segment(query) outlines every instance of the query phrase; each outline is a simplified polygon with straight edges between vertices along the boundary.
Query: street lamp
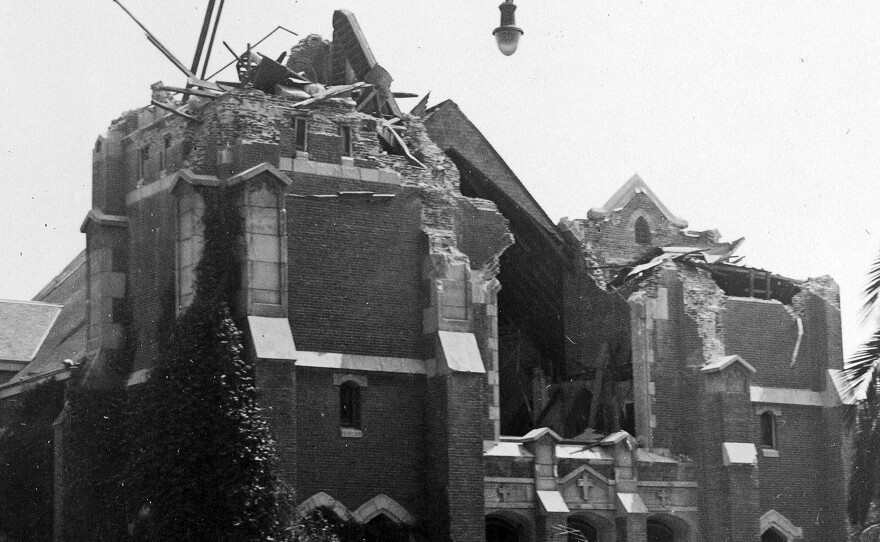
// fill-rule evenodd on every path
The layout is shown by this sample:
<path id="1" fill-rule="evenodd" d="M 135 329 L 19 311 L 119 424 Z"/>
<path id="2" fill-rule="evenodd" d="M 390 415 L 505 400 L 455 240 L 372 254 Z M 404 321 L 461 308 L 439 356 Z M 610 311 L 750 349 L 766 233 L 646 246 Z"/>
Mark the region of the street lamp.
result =
<path id="1" fill-rule="evenodd" d="M 510 56 L 516 51 L 520 37 L 523 33 L 523 30 L 515 26 L 515 13 L 516 7 L 512 0 L 505 0 L 499 7 L 501 14 L 500 26 L 493 31 L 499 50 L 506 56 Z"/>

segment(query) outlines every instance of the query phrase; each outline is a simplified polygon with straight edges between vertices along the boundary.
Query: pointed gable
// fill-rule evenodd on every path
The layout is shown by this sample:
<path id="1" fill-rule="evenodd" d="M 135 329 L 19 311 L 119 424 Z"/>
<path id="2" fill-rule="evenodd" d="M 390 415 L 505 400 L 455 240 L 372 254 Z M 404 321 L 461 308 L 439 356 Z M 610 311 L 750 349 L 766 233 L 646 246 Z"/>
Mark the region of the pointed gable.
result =
<path id="1" fill-rule="evenodd" d="M 688 225 L 687 221 L 673 214 L 638 175 L 633 175 L 603 206 L 590 209 L 586 219 L 571 221 L 563 219 L 561 227 L 571 233 L 596 260 L 599 265 L 610 265 L 631 266 L 640 262 L 646 262 L 659 254 L 658 249 L 663 247 L 708 248 L 716 247 L 719 237 L 718 231 L 694 232 L 686 229 Z"/>
<path id="2" fill-rule="evenodd" d="M 604 219 L 609 217 L 611 213 L 624 208 L 637 194 L 644 194 L 671 224 L 679 228 L 686 228 L 688 225 L 687 221 L 676 216 L 662 203 L 644 181 L 636 173 L 609 199 L 604 206 L 591 209 L 588 213 L 588 218 L 593 219 Z"/>

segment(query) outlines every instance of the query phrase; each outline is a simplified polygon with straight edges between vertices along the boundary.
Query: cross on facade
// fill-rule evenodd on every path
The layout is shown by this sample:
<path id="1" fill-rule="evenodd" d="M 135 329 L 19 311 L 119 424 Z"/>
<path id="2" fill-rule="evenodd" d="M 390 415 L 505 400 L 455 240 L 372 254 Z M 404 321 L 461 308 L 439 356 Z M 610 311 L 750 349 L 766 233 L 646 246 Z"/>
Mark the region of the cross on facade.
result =
<path id="1" fill-rule="evenodd" d="M 591 490 L 594 486 L 592 485 L 588 476 L 585 474 L 578 480 L 577 485 L 581 487 L 582 493 L 582 497 L 584 501 L 590 501 Z"/>
<path id="2" fill-rule="evenodd" d="M 657 491 L 657 495 L 660 500 L 663 507 L 667 507 L 668 502 L 671 495 L 667 488 L 663 488 Z"/>
<path id="3" fill-rule="evenodd" d="M 511 487 L 502 485 L 497 488 L 497 490 L 500 496 L 501 502 L 509 502 L 513 499 L 510 498 L 517 492 Z"/>

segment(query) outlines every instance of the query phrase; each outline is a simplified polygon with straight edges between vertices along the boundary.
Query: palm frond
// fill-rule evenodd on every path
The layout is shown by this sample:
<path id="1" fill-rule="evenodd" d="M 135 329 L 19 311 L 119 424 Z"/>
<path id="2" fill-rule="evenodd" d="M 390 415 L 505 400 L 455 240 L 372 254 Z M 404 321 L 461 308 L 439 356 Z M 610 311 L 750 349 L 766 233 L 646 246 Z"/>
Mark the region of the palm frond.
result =
<path id="1" fill-rule="evenodd" d="M 865 344 L 854 354 L 841 372 L 844 385 L 842 392 L 859 400 L 863 399 L 867 390 L 868 382 L 873 381 L 880 363 L 880 329 L 877 329 Z"/>
<path id="2" fill-rule="evenodd" d="M 865 300 L 859 312 L 864 321 L 869 318 L 873 311 L 877 306 L 880 295 L 880 256 L 875 260 L 871 265 L 868 275 L 868 282 L 864 291 Z"/>

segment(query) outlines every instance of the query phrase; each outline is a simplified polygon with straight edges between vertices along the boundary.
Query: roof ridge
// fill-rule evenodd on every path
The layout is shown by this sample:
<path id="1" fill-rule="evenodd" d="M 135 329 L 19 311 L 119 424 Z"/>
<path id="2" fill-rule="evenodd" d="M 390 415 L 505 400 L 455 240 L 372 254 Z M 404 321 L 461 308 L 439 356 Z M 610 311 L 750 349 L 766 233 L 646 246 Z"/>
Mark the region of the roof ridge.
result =
<path id="1" fill-rule="evenodd" d="M 45 306 L 50 307 L 63 308 L 64 304 L 50 303 L 41 301 L 27 300 L 22 300 L 4 299 L 0 298 L 0 303 L 13 303 L 29 305 L 34 305 Z"/>
<path id="2" fill-rule="evenodd" d="M 47 296 L 55 289 L 62 284 L 73 275 L 78 268 L 86 263 L 86 250 L 83 249 L 65 266 L 63 270 L 50 280 L 32 299 L 31 301 L 42 302 L 38 300 Z"/>

